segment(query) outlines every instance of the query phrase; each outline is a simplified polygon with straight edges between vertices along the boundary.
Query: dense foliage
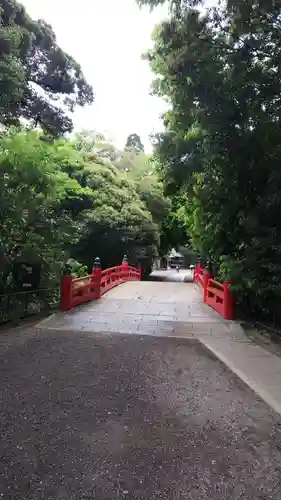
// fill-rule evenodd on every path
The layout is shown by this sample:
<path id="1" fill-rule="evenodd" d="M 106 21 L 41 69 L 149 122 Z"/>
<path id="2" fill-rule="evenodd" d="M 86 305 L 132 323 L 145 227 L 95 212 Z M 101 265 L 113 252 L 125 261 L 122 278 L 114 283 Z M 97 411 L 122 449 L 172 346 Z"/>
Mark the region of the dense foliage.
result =
<path id="1" fill-rule="evenodd" d="M 119 150 L 103 136 L 93 131 L 85 131 L 76 135 L 75 139 L 76 147 L 81 151 L 87 152 L 95 155 L 96 158 L 103 158 L 103 160 L 109 160 L 126 179 L 132 181 L 137 191 L 139 196 L 152 216 L 154 222 L 157 226 L 160 233 L 160 245 L 157 251 L 163 256 L 171 246 L 177 246 L 182 242 L 183 238 L 179 239 L 178 234 L 180 230 L 183 237 L 182 222 L 178 216 L 177 210 L 173 210 L 170 200 L 164 196 L 163 185 L 160 181 L 156 165 L 152 157 L 144 153 L 142 143 L 140 137 L 136 134 L 129 135 L 125 144 L 124 150 Z"/>
<path id="2" fill-rule="evenodd" d="M 216 275 L 223 279 L 231 280 L 238 299 L 252 311 L 256 310 L 275 315 L 281 298 L 280 278 L 281 274 L 281 224 L 279 215 L 281 199 L 280 194 L 281 128 L 280 124 L 281 106 L 281 17 L 280 2 L 240 2 L 232 1 L 225 7 L 199 11 L 185 4 L 181 9 L 173 12 L 170 19 L 156 28 L 154 34 L 154 46 L 147 56 L 153 70 L 158 77 L 153 86 L 154 93 L 163 97 L 170 103 L 171 107 L 164 117 L 166 132 L 156 137 L 156 156 L 166 192 L 181 201 L 183 219 L 187 224 L 193 245 L 206 258 L 211 257 L 215 265 Z M 161 2 L 140 2 L 152 5 Z"/>
<path id="3" fill-rule="evenodd" d="M 14 0 L 0 0 L 0 123 L 2 127 L 0 132 L 0 293 L 19 290 L 15 275 L 16 265 L 20 262 L 39 265 L 41 270 L 41 288 L 56 289 L 62 270 L 67 269 L 75 276 L 82 275 L 91 270 L 95 257 L 99 256 L 103 268 L 119 264 L 126 253 L 132 265 L 140 263 L 149 272 L 154 257 L 158 252 L 162 222 L 171 207 L 164 199 L 163 189 L 156 176 L 154 166 L 149 157 L 145 155 L 141 139 L 135 132 L 129 135 L 123 150 L 118 150 L 104 135 L 91 131 L 84 131 L 66 140 L 62 135 L 72 129 L 71 113 L 77 105 L 81 106 L 93 102 L 93 91 L 86 81 L 78 63 L 58 46 L 52 28 L 43 21 L 33 21 L 21 5 Z M 1 311 L 4 303 L 1 297 Z"/>
<path id="4" fill-rule="evenodd" d="M 17 253 L 25 255 L 28 260 L 38 259 L 42 262 L 49 281 L 56 277 L 60 270 L 61 264 L 67 257 L 67 251 L 73 243 L 77 241 L 82 225 L 76 218 L 71 217 L 71 213 L 63 208 L 63 204 L 66 199 L 89 197 L 89 192 L 81 187 L 78 183 L 57 167 L 64 159 L 57 147 L 41 141 L 39 136 L 34 132 L 20 132 L 11 130 L 0 135 L 0 212 L 1 222 L 0 245 L 2 251 L 7 256 L 17 248 Z"/>
<path id="5" fill-rule="evenodd" d="M 3 258 L 16 250 L 17 257 L 39 260 L 43 265 L 43 279 L 46 284 L 57 282 L 66 262 L 77 268 L 74 258 L 91 270 L 95 256 L 100 256 L 103 267 L 115 265 L 121 261 L 124 254 L 128 255 L 130 262 L 150 267 L 159 243 L 159 228 L 158 224 L 161 220 L 161 195 L 155 192 L 155 208 L 153 204 L 152 186 L 149 200 L 142 200 L 138 184 L 116 168 L 110 160 L 98 157 L 94 152 L 81 150 L 81 143 L 77 149 L 77 137 L 72 141 L 63 140 L 47 141 L 37 132 L 15 129 L 3 132 L 0 136 L 1 226 L 0 245 L 2 252 L 2 281 L 4 275 L 9 279 L 5 266 L 10 263 Z M 149 186 L 145 194 L 149 197 Z"/>
<path id="6" fill-rule="evenodd" d="M 72 121 L 69 113 L 77 105 L 82 106 L 93 102 L 93 90 L 86 81 L 80 66 L 71 56 L 63 51 L 57 44 L 55 35 L 51 27 L 43 21 L 35 21 L 30 18 L 22 5 L 14 0 L 0 0 L 0 123 L 7 124 L 18 124 L 20 119 L 25 119 L 35 125 L 40 125 L 49 133 L 53 135 L 60 135 L 72 129 Z"/>
<path id="7" fill-rule="evenodd" d="M 125 146 L 125 150 L 130 151 L 134 151 L 137 153 L 145 152 L 144 151 L 144 145 L 142 144 L 140 136 L 137 134 L 130 134 L 127 139 Z"/>

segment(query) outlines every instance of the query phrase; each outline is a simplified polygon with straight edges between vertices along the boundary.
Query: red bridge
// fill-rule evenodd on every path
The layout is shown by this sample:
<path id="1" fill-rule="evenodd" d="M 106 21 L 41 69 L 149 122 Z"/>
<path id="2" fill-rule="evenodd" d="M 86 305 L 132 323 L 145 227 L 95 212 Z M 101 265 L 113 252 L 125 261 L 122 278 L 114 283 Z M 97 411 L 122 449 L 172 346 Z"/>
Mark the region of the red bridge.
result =
<path id="1" fill-rule="evenodd" d="M 198 264 L 194 270 L 166 270 L 153 272 L 149 282 L 142 279 L 141 269 L 129 265 L 125 258 L 121 264 L 102 271 L 97 258 L 91 274 L 80 278 L 62 277 L 60 311 L 30 328 L 24 327 L 0 336 L 2 400 L 1 427 L 3 464 L 0 488 L 5 486 L 4 498 L 36 498 L 47 498 L 68 500 L 72 491 L 75 498 L 123 499 L 178 498 L 226 498 L 226 492 L 231 499 L 237 490 L 245 498 L 279 498 L 281 470 L 280 433 L 280 419 L 262 399 L 281 414 L 281 359 L 251 342 L 239 324 L 233 321 L 233 300 L 229 284 L 215 281 L 206 270 Z"/>
<path id="2" fill-rule="evenodd" d="M 61 282 L 61 288 L 60 305 L 61 311 L 67 311 L 83 303 L 98 299 L 106 292 L 119 285 L 128 281 L 141 281 L 142 273 L 141 267 L 137 268 L 128 265 L 127 257 L 125 255 L 122 264 L 102 271 L 99 258 L 96 258 L 94 266 L 91 274 L 80 278 L 73 278 L 69 275 L 63 275 Z"/>
<path id="3" fill-rule="evenodd" d="M 101 270 L 100 259 L 95 260 L 94 266 L 91 274 L 80 278 L 73 278 L 69 275 L 63 275 L 61 282 L 61 292 L 60 305 L 61 311 L 66 312 L 82 304 L 100 299 L 104 294 L 113 288 L 124 283 L 134 281 L 140 282 L 142 278 L 142 270 L 140 266 L 137 268 L 129 265 L 126 255 L 121 265 L 110 268 L 105 270 Z M 226 320 L 234 320 L 234 300 L 231 292 L 229 283 L 221 283 L 212 279 L 209 272 L 197 263 L 193 276 L 189 275 L 189 284 L 185 282 L 185 290 L 188 295 L 189 292 L 190 282 L 196 283 L 202 291 L 203 302 L 215 310 Z M 166 282 L 163 289 L 165 291 Z"/>

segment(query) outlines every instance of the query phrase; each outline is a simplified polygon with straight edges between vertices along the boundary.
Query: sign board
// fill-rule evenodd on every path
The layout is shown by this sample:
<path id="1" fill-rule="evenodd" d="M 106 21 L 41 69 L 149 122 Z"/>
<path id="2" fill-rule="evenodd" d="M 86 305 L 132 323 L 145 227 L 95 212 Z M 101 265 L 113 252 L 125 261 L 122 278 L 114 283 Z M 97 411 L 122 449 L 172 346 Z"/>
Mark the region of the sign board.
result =
<path id="1" fill-rule="evenodd" d="M 25 262 L 18 261 L 13 263 L 13 281 L 14 285 L 18 290 L 23 291 L 29 291 L 37 290 L 40 284 L 41 274 L 41 264 L 37 263 L 36 264 L 32 264 Z"/>

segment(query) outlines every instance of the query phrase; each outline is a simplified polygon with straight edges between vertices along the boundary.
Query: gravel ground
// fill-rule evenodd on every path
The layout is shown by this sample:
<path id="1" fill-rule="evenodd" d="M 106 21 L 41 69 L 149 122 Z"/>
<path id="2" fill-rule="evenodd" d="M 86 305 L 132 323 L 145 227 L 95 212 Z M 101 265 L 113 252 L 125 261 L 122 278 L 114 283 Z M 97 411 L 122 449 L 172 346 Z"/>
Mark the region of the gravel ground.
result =
<path id="1" fill-rule="evenodd" d="M 266 325 L 262 325 L 260 324 L 256 325 L 244 324 L 243 327 L 248 338 L 257 344 L 261 346 L 269 352 L 280 357 L 281 357 L 281 331 L 274 331 Z"/>
<path id="2" fill-rule="evenodd" d="M 31 331 L 0 337 L 1 414 L 0 419 L 1 441 L 0 496 L 6 500 L 68 500 L 97 499 L 160 500 L 281 499 L 281 419 L 246 386 L 200 344 L 191 340 L 165 339 L 139 336 L 95 335 L 88 332 Z"/>

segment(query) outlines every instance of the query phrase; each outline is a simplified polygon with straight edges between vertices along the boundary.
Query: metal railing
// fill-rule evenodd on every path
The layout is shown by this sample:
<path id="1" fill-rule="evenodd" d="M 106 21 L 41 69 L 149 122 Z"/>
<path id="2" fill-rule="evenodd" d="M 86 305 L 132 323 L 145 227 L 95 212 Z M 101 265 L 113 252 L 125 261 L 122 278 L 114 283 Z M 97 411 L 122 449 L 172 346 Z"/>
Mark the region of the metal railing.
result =
<path id="1" fill-rule="evenodd" d="M 10 292 L 0 294 L 0 325 L 9 322 L 17 323 L 21 320 L 28 317 L 41 314 L 57 308 L 59 303 L 59 287 L 55 288 L 38 289 L 34 291 Z"/>

